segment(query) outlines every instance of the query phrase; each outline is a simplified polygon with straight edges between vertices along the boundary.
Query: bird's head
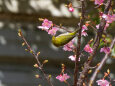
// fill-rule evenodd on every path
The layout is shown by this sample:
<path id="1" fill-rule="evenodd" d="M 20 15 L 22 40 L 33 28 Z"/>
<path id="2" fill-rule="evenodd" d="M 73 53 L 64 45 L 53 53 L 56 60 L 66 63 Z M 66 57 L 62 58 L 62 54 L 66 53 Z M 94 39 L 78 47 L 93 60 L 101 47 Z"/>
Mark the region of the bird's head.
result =
<path id="1" fill-rule="evenodd" d="M 54 44 L 57 48 L 58 47 L 60 46 L 58 42 L 59 41 L 57 41 L 55 36 L 53 36 L 52 39 L 53 46 Z"/>

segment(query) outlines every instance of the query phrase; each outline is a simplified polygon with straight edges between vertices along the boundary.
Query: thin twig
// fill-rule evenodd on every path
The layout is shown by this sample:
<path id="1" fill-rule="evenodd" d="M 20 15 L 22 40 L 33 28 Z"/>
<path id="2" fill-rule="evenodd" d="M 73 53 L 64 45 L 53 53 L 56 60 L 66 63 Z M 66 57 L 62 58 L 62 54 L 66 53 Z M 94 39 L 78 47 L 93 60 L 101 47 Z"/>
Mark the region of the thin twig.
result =
<path id="1" fill-rule="evenodd" d="M 90 81 L 89 86 L 93 85 L 92 84 L 95 80 L 97 75 L 102 68 L 105 63 L 105 61 L 109 58 L 109 54 L 106 54 L 102 60 L 101 61 L 99 65 L 95 71 L 90 79 Z M 115 38 L 114 38 L 111 44 L 110 49 L 110 51 L 113 47 L 115 43 Z"/>
<path id="2" fill-rule="evenodd" d="M 72 86 L 66 81 L 64 82 L 68 85 L 66 86 Z"/>
<path id="3" fill-rule="evenodd" d="M 31 50 L 33 55 L 37 61 L 38 64 L 41 68 L 41 64 L 39 60 L 38 61 L 38 57 L 32 49 L 28 43 L 23 35 L 23 33 L 21 37 L 24 42 L 27 46 L 30 52 Z"/>
<path id="4" fill-rule="evenodd" d="M 36 54 L 28 43 L 24 36 L 23 35 L 21 31 L 17 32 L 19 33 L 19 35 L 27 46 L 29 51 L 30 51 L 35 58 L 38 64 L 39 68 L 42 72 L 45 78 L 48 82 L 50 86 L 54 86 L 53 85 L 49 79 L 48 78 L 43 68 L 43 67 L 40 62 L 38 58 L 38 55 Z"/>
<path id="5" fill-rule="evenodd" d="M 59 26 L 55 24 L 53 25 L 55 26 L 66 31 L 71 33 L 73 31 L 68 30 L 67 28 L 63 26 Z"/>
<path id="6" fill-rule="evenodd" d="M 97 32 L 97 29 L 90 24 L 88 25 Z"/>

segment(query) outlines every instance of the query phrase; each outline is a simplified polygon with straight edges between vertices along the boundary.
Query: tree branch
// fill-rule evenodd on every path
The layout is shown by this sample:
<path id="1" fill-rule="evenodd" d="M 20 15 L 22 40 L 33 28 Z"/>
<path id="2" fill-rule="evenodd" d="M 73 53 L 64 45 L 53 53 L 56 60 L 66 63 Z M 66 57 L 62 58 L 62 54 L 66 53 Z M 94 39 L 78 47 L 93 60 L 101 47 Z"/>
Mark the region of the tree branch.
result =
<path id="1" fill-rule="evenodd" d="M 77 79 L 78 81 L 77 76 L 78 72 L 79 62 L 78 60 L 80 55 L 80 51 L 81 41 L 81 35 L 82 27 L 84 23 L 84 17 L 85 19 L 84 14 L 85 14 L 84 10 L 85 12 L 84 8 L 85 4 L 84 5 L 84 0 L 82 0 L 81 3 L 82 6 L 81 11 L 82 15 L 81 16 L 79 28 L 80 28 L 78 35 L 77 49 L 75 51 L 76 58 L 75 63 L 74 76 L 74 85 L 72 86 L 77 86 Z"/>
<path id="2" fill-rule="evenodd" d="M 105 63 L 105 62 L 109 57 L 108 58 L 109 54 L 106 54 L 102 60 L 101 61 L 99 66 L 98 66 L 90 79 L 90 81 L 89 86 L 92 86 L 92 84 L 96 78 L 97 75 L 102 68 Z M 111 44 L 110 49 L 110 51 L 113 47 L 115 43 L 115 38 L 114 38 Z"/>
<path id="3" fill-rule="evenodd" d="M 93 54 L 92 52 L 88 58 L 88 59 L 84 64 L 84 68 L 82 72 L 81 71 L 78 81 L 77 85 L 78 83 L 78 86 L 83 86 L 83 83 L 87 74 L 88 74 L 88 71 L 90 67 L 90 65 L 95 55 L 99 45 L 100 41 L 100 40 L 102 37 L 102 35 L 106 22 L 104 18 L 102 18 L 100 22 L 99 29 L 97 32 L 97 33 L 93 47 Z M 104 14 L 108 14 L 108 12 L 111 6 L 111 0 L 108 0 L 106 6 L 105 7 Z"/>
<path id="4" fill-rule="evenodd" d="M 19 37 L 21 37 L 28 49 L 27 49 L 31 54 L 32 52 L 32 54 L 35 58 L 39 67 L 39 68 L 43 74 L 45 78 L 50 86 L 53 86 L 52 82 L 49 80 L 43 68 L 43 67 L 38 58 L 38 56 L 31 47 L 26 40 L 21 31 L 20 29 L 18 33 Z"/>

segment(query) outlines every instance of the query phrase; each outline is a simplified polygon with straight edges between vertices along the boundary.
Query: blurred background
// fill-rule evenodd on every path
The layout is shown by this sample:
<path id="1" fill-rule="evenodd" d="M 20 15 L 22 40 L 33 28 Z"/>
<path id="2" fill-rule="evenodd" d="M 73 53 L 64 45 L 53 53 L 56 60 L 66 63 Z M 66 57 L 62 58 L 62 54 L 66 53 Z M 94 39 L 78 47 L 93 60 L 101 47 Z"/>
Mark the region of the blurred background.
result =
<path id="1" fill-rule="evenodd" d="M 41 52 L 39 58 L 41 62 L 46 59 L 50 60 L 49 61 L 48 63 L 44 65 L 45 70 L 47 74 L 52 74 L 52 76 L 51 80 L 55 86 L 66 86 L 65 83 L 61 83 L 57 80 L 54 78 L 61 73 L 61 65 L 62 63 L 66 64 L 67 69 L 66 71 L 71 77 L 69 80 L 69 83 L 72 83 L 73 77 L 72 79 L 73 70 L 74 66 L 74 62 L 71 61 L 67 58 L 74 53 L 62 51 L 62 48 L 57 48 L 51 44 L 51 36 L 46 33 L 46 32 L 41 30 L 36 27 L 42 24 L 41 23 L 38 19 L 39 18 L 46 18 L 50 20 L 54 23 L 58 25 L 61 24 L 65 26 L 70 30 L 74 29 L 78 26 L 79 18 L 80 12 L 79 14 L 79 9 L 74 9 L 76 10 L 72 13 L 69 12 L 67 7 L 65 7 L 65 4 L 69 4 L 71 1 L 75 7 L 80 6 L 80 3 L 75 0 L 0 0 L 0 86 L 37 86 L 40 84 L 43 86 L 48 86 L 46 81 L 43 80 L 45 79 L 36 79 L 34 75 L 38 74 L 42 76 L 41 72 L 37 69 L 32 66 L 36 63 L 36 61 L 33 56 L 29 53 L 25 51 L 26 47 L 22 47 L 22 45 L 21 45 L 23 41 L 18 37 L 17 33 L 19 28 L 21 28 L 25 37 L 33 49 L 37 52 Z M 109 58 L 106 63 L 106 64 L 103 69 L 98 75 L 98 79 L 103 77 L 103 72 L 110 68 L 111 72 L 110 76 L 115 79 L 115 70 L 114 65 L 115 65 L 114 61 L 115 61 L 113 58 Z M 90 36 L 82 38 L 82 42 L 83 46 L 82 47 L 87 43 L 87 41 L 94 36 L 94 31 L 93 33 L 91 29 L 89 32 L 88 31 L 89 35 Z M 90 2 L 88 7 L 88 12 L 93 13 L 95 14 L 96 10 L 94 10 L 93 6 L 94 2 Z M 102 58 L 104 54 L 99 54 L 97 55 L 94 63 L 92 66 Z M 113 28 L 115 25 L 113 24 L 108 32 L 114 35 L 115 31 Z M 87 59 L 82 57 L 83 61 Z M 97 17 L 94 14 L 93 17 Z M 82 60 L 80 65 L 82 66 Z"/>

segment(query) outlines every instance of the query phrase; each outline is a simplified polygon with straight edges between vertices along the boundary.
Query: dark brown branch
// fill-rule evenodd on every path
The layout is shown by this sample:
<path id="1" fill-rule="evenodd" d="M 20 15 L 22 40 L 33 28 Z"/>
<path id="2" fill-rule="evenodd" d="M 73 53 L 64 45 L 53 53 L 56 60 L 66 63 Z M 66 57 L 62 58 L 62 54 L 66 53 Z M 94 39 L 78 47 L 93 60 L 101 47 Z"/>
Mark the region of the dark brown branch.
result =
<path id="1" fill-rule="evenodd" d="M 80 28 L 78 35 L 78 39 L 77 46 L 75 53 L 76 57 L 75 63 L 74 76 L 74 85 L 72 86 L 77 86 L 77 79 L 78 81 L 77 77 L 78 73 L 79 61 L 78 60 L 80 55 L 80 51 L 81 41 L 81 35 L 82 27 L 84 23 L 84 13 L 85 15 L 84 10 L 85 12 L 84 8 L 85 4 L 84 5 L 84 0 L 82 0 L 81 3 L 82 6 L 81 11 L 82 15 L 81 16 L 79 28 Z"/>
<path id="2" fill-rule="evenodd" d="M 91 56 L 88 57 L 88 59 L 84 64 L 84 68 L 82 72 L 81 71 L 78 81 L 77 85 L 78 83 L 78 86 L 83 86 L 83 83 L 87 74 L 88 74 L 88 71 L 90 67 L 90 65 L 95 55 L 99 45 L 100 41 L 100 40 L 102 37 L 102 35 L 106 22 L 104 18 L 102 18 L 100 22 L 99 29 L 97 32 L 97 33 L 93 47 L 93 53 L 89 55 Z M 108 0 L 106 6 L 105 7 L 104 14 L 108 14 L 108 12 L 110 8 L 111 4 L 111 0 Z"/>
<path id="3" fill-rule="evenodd" d="M 95 80 L 97 75 L 102 68 L 105 63 L 106 59 L 107 60 L 109 56 L 109 54 L 106 54 L 100 63 L 100 65 L 98 66 L 90 79 L 90 81 L 89 86 L 92 86 L 92 84 Z M 111 44 L 110 49 L 110 51 L 113 47 L 115 43 L 115 38 L 114 38 Z"/>

